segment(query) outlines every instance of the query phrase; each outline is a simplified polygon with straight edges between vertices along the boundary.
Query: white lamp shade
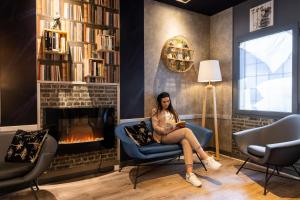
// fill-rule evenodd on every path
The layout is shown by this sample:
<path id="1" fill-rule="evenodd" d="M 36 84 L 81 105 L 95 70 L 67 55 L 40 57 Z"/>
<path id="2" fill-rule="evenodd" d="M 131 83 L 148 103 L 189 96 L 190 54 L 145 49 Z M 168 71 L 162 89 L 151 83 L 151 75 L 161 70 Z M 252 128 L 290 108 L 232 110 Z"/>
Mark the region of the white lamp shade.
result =
<path id="1" fill-rule="evenodd" d="M 198 82 L 211 82 L 222 81 L 221 73 L 220 68 L 219 61 L 217 60 L 204 60 L 206 61 L 201 61 L 200 63 L 198 77 Z"/>

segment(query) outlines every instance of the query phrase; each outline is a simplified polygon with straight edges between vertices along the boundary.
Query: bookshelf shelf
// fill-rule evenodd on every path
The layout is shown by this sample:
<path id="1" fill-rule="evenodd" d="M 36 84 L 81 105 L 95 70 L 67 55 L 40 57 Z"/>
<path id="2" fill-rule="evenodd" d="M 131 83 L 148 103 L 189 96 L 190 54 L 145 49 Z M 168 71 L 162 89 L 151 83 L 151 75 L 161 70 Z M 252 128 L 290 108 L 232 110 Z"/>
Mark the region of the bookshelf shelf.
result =
<path id="1" fill-rule="evenodd" d="M 163 47 L 161 56 L 165 65 L 169 69 L 174 72 L 186 72 L 191 69 L 194 63 L 193 58 L 194 51 L 189 43 L 183 36 L 176 36 L 172 38 L 168 40 L 167 40 Z"/>
<path id="2" fill-rule="evenodd" d="M 59 30 L 49 29 L 44 29 L 43 36 L 43 51 L 44 53 L 55 54 L 67 54 L 67 32 Z"/>
<path id="3" fill-rule="evenodd" d="M 119 41 L 120 36 L 119 25 L 119 0 L 36 0 L 37 12 L 37 46 L 38 50 L 37 55 L 37 76 L 38 80 L 43 81 L 81 82 L 112 83 L 118 83 L 120 70 Z M 49 48 L 49 44 L 45 40 L 45 32 L 62 35 L 66 38 L 65 43 L 65 51 Z M 55 16 L 60 16 L 60 22 L 55 31 L 52 28 Z M 92 68 L 91 63 L 94 65 Z"/>

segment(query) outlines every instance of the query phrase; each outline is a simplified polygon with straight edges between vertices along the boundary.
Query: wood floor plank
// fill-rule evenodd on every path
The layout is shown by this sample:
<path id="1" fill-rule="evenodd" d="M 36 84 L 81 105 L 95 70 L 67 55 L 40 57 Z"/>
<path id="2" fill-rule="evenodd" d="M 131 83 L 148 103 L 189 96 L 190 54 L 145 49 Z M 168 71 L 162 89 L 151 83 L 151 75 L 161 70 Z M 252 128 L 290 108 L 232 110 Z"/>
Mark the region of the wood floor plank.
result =
<path id="1" fill-rule="evenodd" d="M 40 190 L 38 194 L 39 199 L 48 200 L 120 200 L 148 200 L 157 199 L 161 200 L 170 199 L 176 199 L 197 200 L 201 199 L 210 200 L 257 200 L 300 199 L 300 182 L 273 176 L 268 187 L 270 189 L 266 197 L 263 194 L 264 174 L 244 169 L 237 176 L 235 173 L 242 162 L 238 160 L 222 156 L 221 159 L 222 166 L 221 170 L 215 172 L 210 170 L 207 172 L 199 165 L 196 166 L 195 172 L 204 184 L 199 188 L 194 187 L 185 181 L 184 165 L 170 165 L 157 168 L 153 171 L 141 177 L 138 181 L 137 189 L 133 190 L 133 175 L 135 172 L 135 167 L 126 167 L 120 172 L 115 172 L 101 176 L 91 177 L 79 180 L 78 179 L 44 185 L 40 186 Z M 29 188 L 0 197 L 1 200 L 30 200 L 34 198 Z"/>

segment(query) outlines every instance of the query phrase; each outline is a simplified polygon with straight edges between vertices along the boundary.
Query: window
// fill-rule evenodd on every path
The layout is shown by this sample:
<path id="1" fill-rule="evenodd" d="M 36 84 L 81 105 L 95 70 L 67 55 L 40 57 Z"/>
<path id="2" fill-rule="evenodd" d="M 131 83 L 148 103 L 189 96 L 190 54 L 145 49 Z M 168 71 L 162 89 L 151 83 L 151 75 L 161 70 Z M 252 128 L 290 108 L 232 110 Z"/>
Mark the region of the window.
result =
<path id="1" fill-rule="evenodd" d="M 285 112 L 292 112 L 292 71 L 293 32 L 292 30 L 288 30 L 258 38 L 242 42 L 239 45 L 239 63 L 238 96 L 239 101 L 238 106 L 239 110 L 256 111 Z"/>

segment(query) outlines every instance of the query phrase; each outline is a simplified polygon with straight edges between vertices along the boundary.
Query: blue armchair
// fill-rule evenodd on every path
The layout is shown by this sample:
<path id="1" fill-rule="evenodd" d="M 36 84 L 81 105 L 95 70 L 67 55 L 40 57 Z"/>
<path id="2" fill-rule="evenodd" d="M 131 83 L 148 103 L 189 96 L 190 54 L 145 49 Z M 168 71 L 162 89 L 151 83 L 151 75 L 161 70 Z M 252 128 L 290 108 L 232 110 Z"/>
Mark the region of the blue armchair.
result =
<path id="1" fill-rule="evenodd" d="M 121 144 L 122 148 L 129 157 L 133 159 L 134 163 L 137 167 L 134 184 L 134 190 L 136 187 L 137 179 L 140 175 L 138 173 L 140 165 L 141 166 L 154 161 L 159 161 L 165 159 L 175 158 L 181 156 L 183 153 L 183 151 L 180 144 L 165 144 L 153 143 L 148 145 L 142 146 L 138 146 L 134 143 L 130 137 L 128 137 L 125 131 L 125 126 L 132 126 L 140 122 L 129 122 L 127 123 L 123 123 L 117 126 L 115 130 L 115 133 L 118 139 L 120 139 Z M 211 138 L 212 136 L 212 131 L 210 130 L 191 123 L 186 123 L 186 127 L 191 129 L 195 135 L 202 147 L 205 147 Z M 144 120 L 151 131 L 152 131 L 151 119 Z M 120 171 L 122 168 L 124 164 L 120 162 Z M 206 171 L 206 169 L 202 162 L 200 158 L 199 159 Z"/>

